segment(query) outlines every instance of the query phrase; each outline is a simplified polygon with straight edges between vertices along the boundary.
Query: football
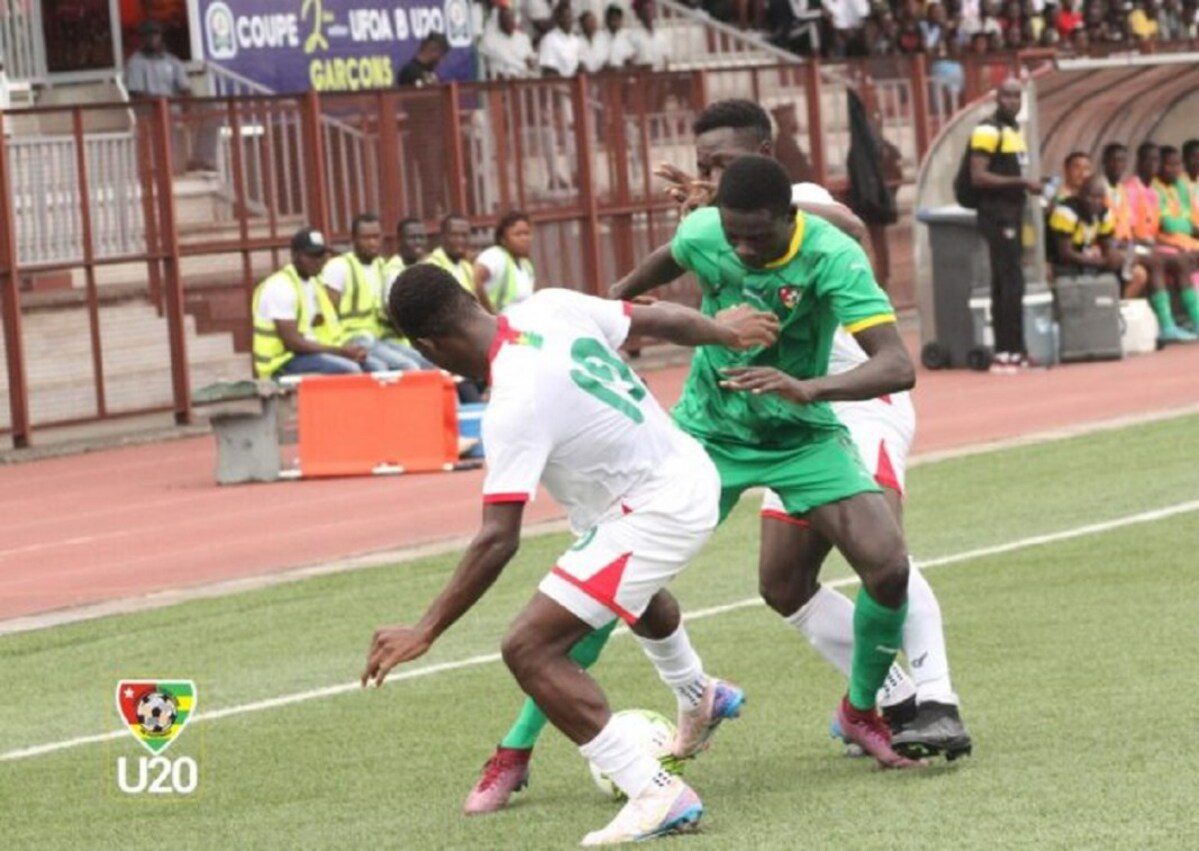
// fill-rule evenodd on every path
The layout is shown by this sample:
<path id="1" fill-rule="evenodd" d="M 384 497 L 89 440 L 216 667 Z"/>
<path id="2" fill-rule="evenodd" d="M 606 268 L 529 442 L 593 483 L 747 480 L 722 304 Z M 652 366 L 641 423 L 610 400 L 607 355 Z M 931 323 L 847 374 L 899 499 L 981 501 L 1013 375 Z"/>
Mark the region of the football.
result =
<path id="1" fill-rule="evenodd" d="M 175 722 L 177 715 L 177 706 L 172 696 L 164 692 L 149 692 L 139 700 L 136 711 L 140 726 L 145 733 L 151 735 L 161 735 L 169 731 Z"/>
<path id="2" fill-rule="evenodd" d="M 629 735 L 660 762 L 665 770 L 672 774 L 681 775 L 684 764 L 670 755 L 669 748 L 676 732 L 676 725 L 663 715 L 650 710 L 633 709 L 614 713 L 613 719 L 625 733 Z M 593 763 L 589 763 L 590 772 L 597 788 L 607 797 L 620 801 L 625 799 L 624 793 Z"/>

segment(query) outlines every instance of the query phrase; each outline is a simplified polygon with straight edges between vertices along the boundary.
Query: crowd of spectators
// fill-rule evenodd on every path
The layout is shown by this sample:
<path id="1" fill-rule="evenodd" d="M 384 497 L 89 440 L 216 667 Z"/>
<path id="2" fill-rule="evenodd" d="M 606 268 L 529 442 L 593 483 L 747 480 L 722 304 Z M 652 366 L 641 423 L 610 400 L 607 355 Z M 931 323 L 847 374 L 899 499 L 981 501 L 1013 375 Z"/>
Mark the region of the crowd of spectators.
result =
<path id="1" fill-rule="evenodd" d="M 767 0 L 765 23 L 773 41 L 791 50 L 837 58 L 923 53 L 934 59 L 952 60 L 968 53 L 978 54 L 1050 46 L 1068 52 L 1087 53 L 1096 47 L 1135 48 L 1146 42 L 1178 42 L 1199 37 L 1199 0 L 1057 0 L 838 0 Z"/>
<path id="2" fill-rule="evenodd" d="M 475 0 L 473 11 L 481 77 L 492 79 L 522 79 L 536 77 L 571 77 L 577 74 L 634 68 L 667 70 L 670 58 L 670 44 L 658 23 L 654 0 L 620 0 L 608 3 L 603 0 L 562 0 L 552 7 L 543 0 Z"/>

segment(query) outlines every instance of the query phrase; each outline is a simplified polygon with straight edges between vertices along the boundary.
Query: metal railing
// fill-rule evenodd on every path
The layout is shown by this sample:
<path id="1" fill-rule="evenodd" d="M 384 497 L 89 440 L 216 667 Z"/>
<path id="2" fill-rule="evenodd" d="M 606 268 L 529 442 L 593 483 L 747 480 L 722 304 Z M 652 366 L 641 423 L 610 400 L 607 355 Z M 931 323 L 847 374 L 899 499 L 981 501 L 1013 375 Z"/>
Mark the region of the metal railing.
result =
<path id="1" fill-rule="evenodd" d="M 837 183 L 848 138 L 844 107 L 846 82 L 812 62 L 663 73 L 639 72 L 514 82 L 452 83 L 432 88 L 321 95 L 245 95 L 74 107 L 35 107 L 28 113 L 49 126 L 70 119 L 71 135 L 51 140 L 14 139 L 0 149 L 0 207 L 0 288 L 13 441 L 26 442 L 32 428 L 168 406 L 182 422 L 190 416 L 188 355 L 183 314 L 193 314 L 199 331 L 227 333 L 242 352 L 248 344 L 250 294 L 257 282 L 286 259 L 287 239 L 303 222 L 321 228 L 336 242 L 345 242 L 354 213 L 377 211 L 389 240 L 400 218 L 417 217 L 432 227 L 449 211 L 467 214 L 483 247 L 497 218 L 514 207 L 530 212 L 537 231 L 533 254 L 540 282 L 600 293 L 648 252 L 669 239 L 678 217 L 651 170 L 662 161 L 690 167 L 694 161 L 691 122 L 707 103 L 722 97 L 748 97 L 774 111 L 782 140 L 806 162 L 792 178 Z M 43 370 L 28 366 L 45 354 L 22 343 L 23 280 L 68 276 L 80 329 L 91 340 L 93 389 L 71 406 L 49 406 Z M 127 294 L 142 286 L 171 341 L 169 363 L 160 364 L 158 389 L 138 407 L 127 394 L 132 379 L 106 354 L 115 344 L 100 317 L 111 286 Z M 887 131 L 901 130 L 909 159 L 927 121 L 918 110 L 922 86 L 915 81 L 881 96 Z M 215 132 L 218 172 L 212 177 L 178 182 L 178 158 L 193 151 L 177 140 Z M 94 111 L 133 116 L 130 134 L 84 132 Z M 696 289 L 685 281 L 669 289 L 668 297 L 695 302 Z M 162 396 L 167 371 L 171 376 L 169 401 Z"/>
<path id="2" fill-rule="evenodd" d="M 85 133 L 82 140 L 88 180 L 83 184 L 79 179 L 79 141 L 73 136 L 21 136 L 6 140 L 13 183 L 11 199 L 16 221 L 17 258 L 22 265 L 79 261 L 84 258 L 82 213 L 84 190 L 91 221 L 91 235 L 95 257 L 104 258 L 141 252 L 145 246 L 135 137 L 132 132 Z"/>
<path id="3" fill-rule="evenodd" d="M 659 22 L 671 45 L 671 69 L 680 70 L 701 69 L 801 61 L 799 57 L 771 43 L 757 31 L 738 28 L 713 19 L 701 10 L 695 9 L 674 0 L 660 0 L 657 5 Z M 626 21 L 626 26 L 637 26 L 637 21 Z"/>
<path id="4" fill-rule="evenodd" d="M 41 22 L 41 5 L 33 0 L 6 0 L 0 7 L 0 55 L 3 59 L 7 76 L 13 81 L 38 81 L 44 79 L 47 73 Z"/>

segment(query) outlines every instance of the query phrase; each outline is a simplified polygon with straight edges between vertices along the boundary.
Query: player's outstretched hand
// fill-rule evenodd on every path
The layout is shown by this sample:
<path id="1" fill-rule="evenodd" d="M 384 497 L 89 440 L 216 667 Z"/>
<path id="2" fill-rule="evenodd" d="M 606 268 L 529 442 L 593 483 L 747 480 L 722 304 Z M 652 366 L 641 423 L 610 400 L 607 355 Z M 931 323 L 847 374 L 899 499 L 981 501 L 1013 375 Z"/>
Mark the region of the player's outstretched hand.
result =
<path id="1" fill-rule="evenodd" d="M 377 687 L 381 686 L 390 670 L 400 664 L 418 658 L 428 651 L 432 643 L 424 631 L 414 627 L 397 625 L 378 629 L 374 634 L 368 654 L 367 665 L 361 677 L 362 687 L 368 686 L 373 678 Z"/>
<path id="2" fill-rule="evenodd" d="M 741 304 L 718 312 L 714 318 L 717 323 L 733 333 L 733 337 L 727 345 L 732 349 L 740 351 L 759 346 L 770 347 L 777 341 L 779 333 L 779 320 L 774 313 L 758 310 L 747 304 Z"/>
<path id="3" fill-rule="evenodd" d="M 766 393 L 774 393 L 797 404 L 810 404 L 816 401 L 811 385 L 770 367 L 731 367 L 721 371 L 725 377 L 721 382 L 722 387 L 729 390 L 750 392 L 755 395 Z"/>
<path id="4" fill-rule="evenodd" d="M 653 174 L 667 182 L 666 194 L 680 206 L 679 215 L 683 217 L 698 208 L 710 205 L 715 197 L 716 187 L 712 182 L 698 179 L 669 163 L 662 163 L 654 169 Z"/>

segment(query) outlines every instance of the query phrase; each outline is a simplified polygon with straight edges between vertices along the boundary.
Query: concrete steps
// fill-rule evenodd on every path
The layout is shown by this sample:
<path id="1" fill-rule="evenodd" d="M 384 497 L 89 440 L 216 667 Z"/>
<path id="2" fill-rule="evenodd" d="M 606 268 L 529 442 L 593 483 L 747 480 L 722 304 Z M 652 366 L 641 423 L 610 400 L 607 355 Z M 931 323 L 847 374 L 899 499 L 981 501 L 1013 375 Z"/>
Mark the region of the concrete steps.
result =
<path id="1" fill-rule="evenodd" d="M 97 415 L 88 315 L 83 306 L 27 311 L 22 315 L 31 416 L 35 423 L 83 418 Z M 168 405 L 172 402 L 170 359 L 166 320 L 146 301 L 138 300 L 100 306 L 99 320 L 106 406 L 111 413 Z M 249 358 L 235 351 L 229 335 L 200 335 L 194 319 L 189 316 L 184 320 L 190 377 L 193 389 L 218 380 L 247 378 L 250 374 Z M 0 404 L 0 427 L 11 424 L 8 404 Z M 0 396 L 7 398 L 8 381 L 6 369 L 0 373 Z"/>

